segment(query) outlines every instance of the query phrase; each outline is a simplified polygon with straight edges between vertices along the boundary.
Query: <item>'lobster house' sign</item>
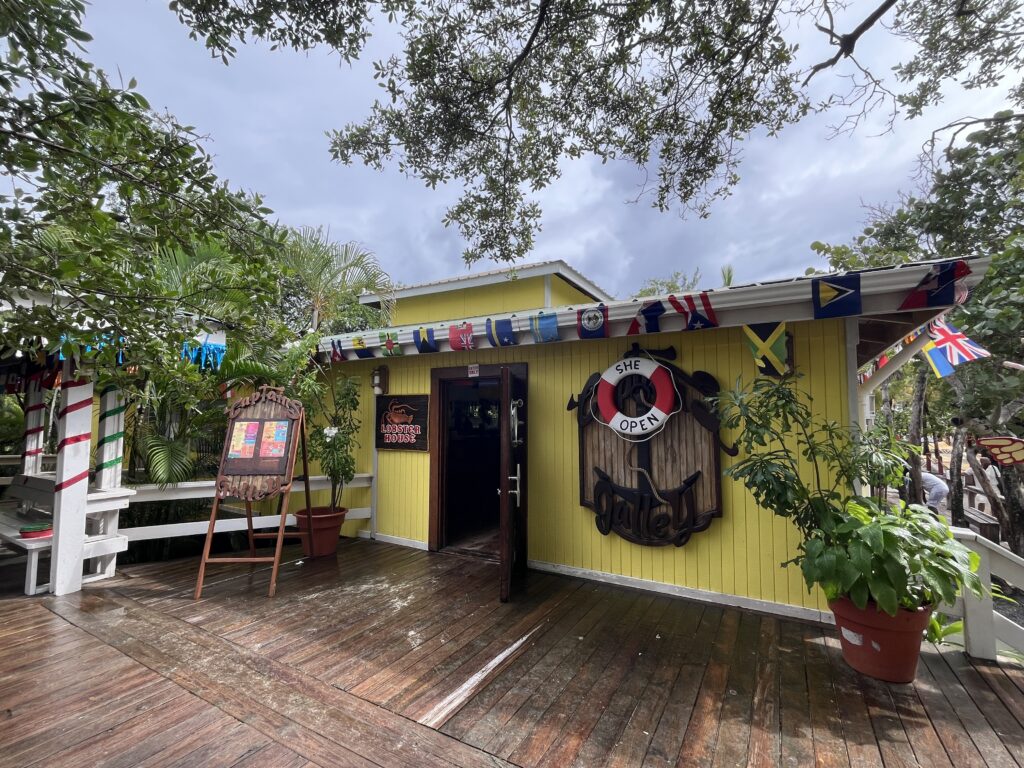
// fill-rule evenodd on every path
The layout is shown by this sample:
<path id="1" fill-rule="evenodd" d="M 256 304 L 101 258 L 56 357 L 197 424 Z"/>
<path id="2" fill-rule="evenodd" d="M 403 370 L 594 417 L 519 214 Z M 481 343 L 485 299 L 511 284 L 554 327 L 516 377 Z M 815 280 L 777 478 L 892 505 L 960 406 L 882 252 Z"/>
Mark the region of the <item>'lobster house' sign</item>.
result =
<path id="1" fill-rule="evenodd" d="M 719 435 L 720 422 L 704 400 L 718 394 L 719 386 L 713 376 L 701 370 L 690 375 L 668 361 L 675 359 L 675 349 L 643 350 L 634 344 L 632 350 L 604 371 L 592 373 L 579 395 L 570 398 L 567 409 L 576 411 L 579 433 L 581 505 L 594 511 L 597 529 L 606 536 L 612 532 L 631 542 L 647 546 L 685 545 L 693 534 L 707 529 L 715 517 L 721 516 L 721 450 L 735 456 L 736 448 L 723 445 Z"/>
<path id="2" fill-rule="evenodd" d="M 376 416 L 375 445 L 378 450 L 428 450 L 428 395 L 383 395 L 376 398 Z"/>

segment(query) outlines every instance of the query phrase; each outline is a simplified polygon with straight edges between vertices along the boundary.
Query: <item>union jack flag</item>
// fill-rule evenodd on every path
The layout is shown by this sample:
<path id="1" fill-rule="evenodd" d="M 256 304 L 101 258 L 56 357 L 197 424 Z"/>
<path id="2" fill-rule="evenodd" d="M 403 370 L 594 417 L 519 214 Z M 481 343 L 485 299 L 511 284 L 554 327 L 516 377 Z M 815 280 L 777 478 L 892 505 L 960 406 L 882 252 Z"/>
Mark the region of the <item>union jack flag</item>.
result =
<path id="1" fill-rule="evenodd" d="M 991 356 L 990 353 L 953 326 L 941 320 L 936 320 L 929 325 L 928 332 L 936 347 L 942 351 L 953 366 L 973 360 Z"/>

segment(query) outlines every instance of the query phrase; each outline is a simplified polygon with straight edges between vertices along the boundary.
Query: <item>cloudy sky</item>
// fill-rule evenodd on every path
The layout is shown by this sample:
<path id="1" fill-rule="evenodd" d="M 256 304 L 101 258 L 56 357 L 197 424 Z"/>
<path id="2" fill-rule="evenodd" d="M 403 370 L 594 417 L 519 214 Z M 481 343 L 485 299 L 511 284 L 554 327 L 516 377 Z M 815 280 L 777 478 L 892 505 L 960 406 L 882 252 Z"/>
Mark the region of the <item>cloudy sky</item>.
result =
<path id="1" fill-rule="evenodd" d="M 346 167 L 331 162 L 325 131 L 364 118 L 378 91 L 370 78 L 369 60 L 387 52 L 393 41 L 373 40 L 363 61 L 350 67 L 325 50 L 304 54 L 270 50 L 260 43 L 241 47 L 229 67 L 210 57 L 201 42 L 192 41 L 162 0 L 94 0 L 86 18 L 91 59 L 109 72 L 138 79 L 139 88 L 155 108 L 166 109 L 208 137 L 219 175 L 238 187 L 262 193 L 280 221 L 291 226 L 326 226 L 338 241 L 357 240 L 375 252 L 394 279 L 406 285 L 465 273 L 460 236 L 441 224 L 443 212 L 458 197 L 454 189 L 430 190 L 394 170 L 378 173 L 359 166 Z M 942 107 L 879 137 L 880 122 L 866 125 L 854 135 L 828 139 L 836 114 L 813 116 L 785 130 L 778 138 L 756 137 L 747 142 L 740 183 L 730 198 L 716 204 L 709 219 L 684 218 L 625 201 L 635 196 L 641 173 L 624 163 L 603 166 L 589 158 L 566 164 L 562 178 L 543 193 L 544 225 L 531 260 L 563 258 L 614 295 L 627 298 L 647 278 L 700 268 L 706 288 L 717 285 L 720 265 L 733 264 L 737 283 L 798 275 L 823 262 L 808 248 L 811 241 L 846 242 L 862 227 L 865 205 L 895 200 L 901 190 L 913 189 L 916 158 L 932 128 L 966 114 L 989 115 L 999 107 L 998 95 L 953 93 Z M 894 40 L 879 29 L 861 42 L 865 61 L 892 61 Z M 802 56 L 812 62 L 831 55 L 820 34 L 796 31 L 804 40 Z M 836 87 L 835 73 L 825 72 L 815 84 L 818 89 Z M 480 263 L 473 270 L 492 269 L 493 263 Z"/>

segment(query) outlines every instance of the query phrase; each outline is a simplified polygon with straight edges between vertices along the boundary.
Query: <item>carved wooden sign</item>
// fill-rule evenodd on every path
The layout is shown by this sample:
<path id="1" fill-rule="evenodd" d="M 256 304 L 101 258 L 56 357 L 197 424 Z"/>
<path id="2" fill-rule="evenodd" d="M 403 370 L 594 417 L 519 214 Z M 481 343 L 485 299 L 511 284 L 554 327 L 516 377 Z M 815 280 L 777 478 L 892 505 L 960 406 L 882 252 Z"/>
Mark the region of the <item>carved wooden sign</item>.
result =
<path id="1" fill-rule="evenodd" d="M 301 402 L 285 397 L 280 389 L 264 386 L 256 392 L 232 404 L 227 410 L 229 419 L 226 438 L 221 461 L 217 490 L 220 497 L 235 497 L 251 501 L 263 499 L 281 492 L 291 485 L 303 410 Z"/>
<path id="2" fill-rule="evenodd" d="M 630 542 L 648 546 L 685 545 L 693 534 L 708 529 L 713 518 L 721 516 L 721 450 L 735 456 L 736 448 L 723 445 L 719 435 L 720 423 L 704 399 L 718 394 L 719 384 L 708 372 L 687 373 L 668 362 L 676 357 L 673 349 L 644 351 L 634 344 L 632 350 L 606 371 L 592 374 L 579 395 L 569 399 L 568 410 L 576 410 L 579 432 L 580 472 L 580 504 L 594 511 L 596 527 L 605 535 L 614 532 Z"/>

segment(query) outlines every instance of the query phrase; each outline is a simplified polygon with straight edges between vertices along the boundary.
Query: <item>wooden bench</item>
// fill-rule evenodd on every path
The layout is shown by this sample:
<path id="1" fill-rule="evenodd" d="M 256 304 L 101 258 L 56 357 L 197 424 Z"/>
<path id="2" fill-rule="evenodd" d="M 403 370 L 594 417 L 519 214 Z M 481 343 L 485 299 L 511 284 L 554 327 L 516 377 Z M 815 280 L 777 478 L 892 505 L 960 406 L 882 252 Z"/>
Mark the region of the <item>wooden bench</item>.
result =
<path id="1" fill-rule="evenodd" d="M 51 549 L 53 537 L 23 539 L 19 532 L 21 527 L 40 522 L 39 516 L 20 512 L 12 505 L 7 509 L 0 510 L 0 540 L 11 549 L 24 551 L 26 558 L 26 568 L 24 588 L 25 595 L 34 595 L 49 592 L 49 583 L 38 584 L 38 567 L 40 554 Z"/>
<path id="2" fill-rule="evenodd" d="M 1000 525 L 998 519 L 982 510 L 973 507 L 965 506 L 964 511 L 964 515 L 971 530 L 996 544 L 1000 544 Z"/>

